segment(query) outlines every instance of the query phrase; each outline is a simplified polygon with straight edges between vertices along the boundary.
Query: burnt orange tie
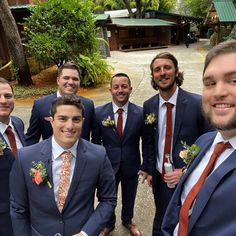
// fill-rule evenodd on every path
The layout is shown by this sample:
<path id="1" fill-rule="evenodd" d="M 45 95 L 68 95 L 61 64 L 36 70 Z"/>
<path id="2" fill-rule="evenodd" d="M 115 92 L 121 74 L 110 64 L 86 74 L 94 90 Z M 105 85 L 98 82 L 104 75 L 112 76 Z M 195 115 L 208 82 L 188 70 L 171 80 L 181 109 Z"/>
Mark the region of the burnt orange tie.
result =
<path id="1" fill-rule="evenodd" d="M 186 198 L 180 210 L 179 217 L 179 223 L 178 236 L 186 236 L 187 234 L 188 225 L 189 221 L 189 211 L 191 208 L 193 203 L 197 196 L 197 195 L 205 181 L 206 177 L 210 174 L 214 167 L 216 161 L 220 154 L 226 150 L 226 149 L 231 147 L 231 146 L 229 142 L 225 143 L 221 142 L 216 145 L 216 146 L 210 158 L 208 163 L 197 182 L 192 188 Z"/>
<path id="2" fill-rule="evenodd" d="M 9 126 L 8 126 L 5 132 L 6 136 L 7 135 L 10 145 L 11 148 L 14 155 L 16 156 L 17 152 L 17 149 L 15 136 L 13 132 L 11 127 Z"/>
<path id="3" fill-rule="evenodd" d="M 162 167 L 162 175 L 163 177 L 165 173 L 164 164 L 168 162 L 167 156 L 170 156 L 171 148 L 172 129 L 172 110 L 173 104 L 166 102 L 165 104 L 167 109 L 166 112 L 166 129 L 165 140 L 164 153 Z"/>
<path id="4" fill-rule="evenodd" d="M 120 107 L 117 111 L 118 115 L 117 124 L 117 131 L 120 141 L 122 137 L 123 123 L 123 115 L 122 117 L 123 109 L 121 108 Z"/>
<path id="5" fill-rule="evenodd" d="M 60 212 L 61 212 L 64 206 L 65 202 L 68 192 L 70 184 L 70 168 L 72 156 L 72 153 L 68 151 L 66 151 L 61 154 L 62 162 L 60 177 L 59 185 L 57 193 L 57 205 Z"/>

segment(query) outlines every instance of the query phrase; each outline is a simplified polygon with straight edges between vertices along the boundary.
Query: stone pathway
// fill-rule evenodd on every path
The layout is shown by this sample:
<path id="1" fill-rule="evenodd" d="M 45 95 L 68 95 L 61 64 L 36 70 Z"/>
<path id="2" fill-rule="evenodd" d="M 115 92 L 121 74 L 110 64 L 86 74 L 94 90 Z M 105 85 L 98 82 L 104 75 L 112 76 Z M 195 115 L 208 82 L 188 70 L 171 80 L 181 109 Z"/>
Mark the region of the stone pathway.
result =
<path id="1" fill-rule="evenodd" d="M 179 62 L 179 67 L 180 71 L 184 71 L 184 82 L 182 87 L 187 90 L 201 94 L 202 86 L 202 81 L 201 83 L 203 65 L 206 51 L 200 49 L 209 42 L 206 40 L 200 40 L 200 42 L 194 44 L 190 44 L 190 48 L 186 48 L 185 45 L 173 46 L 163 49 L 129 52 L 123 52 L 115 51 L 111 52 L 111 57 L 106 60 L 114 67 L 116 73 L 121 72 L 127 73 L 131 78 L 133 89 L 130 100 L 137 104 L 142 105 L 144 101 L 156 93 L 152 88 L 150 84 L 150 71 L 149 66 L 152 59 L 158 52 L 168 51 L 175 55 Z M 134 220 L 138 225 L 144 236 L 150 236 L 151 234 L 152 224 L 154 212 L 154 206 L 152 193 L 150 188 L 145 184 L 139 184 L 138 189 L 136 203 Z M 109 85 L 91 90 L 83 91 L 82 95 L 91 98 L 94 102 L 96 106 L 110 101 Z M 14 113 L 23 119 L 25 123 L 25 127 L 27 128 L 31 110 L 32 104 L 24 104 L 16 102 Z M 117 215 L 117 221 L 115 230 L 109 235 L 114 236 L 124 236 L 129 235 L 128 231 L 121 225 L 120 216 L 121 198 L 119 194 L 118 198 Z"/>

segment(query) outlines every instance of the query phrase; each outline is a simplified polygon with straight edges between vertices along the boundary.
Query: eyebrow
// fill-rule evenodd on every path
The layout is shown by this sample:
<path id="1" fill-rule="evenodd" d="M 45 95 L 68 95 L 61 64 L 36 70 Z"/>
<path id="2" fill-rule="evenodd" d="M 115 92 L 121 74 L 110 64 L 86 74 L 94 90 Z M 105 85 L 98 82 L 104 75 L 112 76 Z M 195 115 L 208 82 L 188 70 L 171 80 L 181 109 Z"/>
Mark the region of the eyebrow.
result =
<path id="1" fill-rule="evenodd" d="M 236 75 L 236 71 L 231 71 L 226 73 L 225 72 L 224 77 L 235 75 Z M 214 78 L 214 76 L 212 75 L 208 75 L 210 76 L 203 76 L 203 78 L 201 79 L 205 80 Z"/>

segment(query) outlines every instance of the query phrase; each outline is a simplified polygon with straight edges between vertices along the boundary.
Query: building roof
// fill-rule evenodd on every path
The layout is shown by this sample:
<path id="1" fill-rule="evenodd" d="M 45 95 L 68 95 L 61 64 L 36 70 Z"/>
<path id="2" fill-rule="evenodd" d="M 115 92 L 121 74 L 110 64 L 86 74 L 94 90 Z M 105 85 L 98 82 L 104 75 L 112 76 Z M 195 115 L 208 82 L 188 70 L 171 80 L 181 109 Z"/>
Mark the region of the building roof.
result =
<path id="1" fill-rule="evenodd" d="M 95 14 L 96 20 L 97 21 L 103 21 L 111 23 L 111 18 L 109 14 Z"/>
<path id="2" fill-rule="evenodd" d="M 112 18 L 116 18 L 129 17 L 129 13 L 127 9 L 123 9 L 119 10 L 115 10 L 109 11 L 105 11 L 105 14 L 109 14 L 111 17 Z M 130 10 L 134 13 L 135 11 L 136 13 L 136 8 L 134 8 Z"/>
<path id="3" fill-rule="evenodd" d="M 236 10 L 234 5 L 232 1 L 233 0 L 213 0 L 213 3 L 218 16 L 220 22 L 236 22 Z"/>
<path id="4" fill-rule="evenodd" d="M 24 4 L 22 5 L 13 5 L 8 7 L 12 10 L 19 9 L 28 9 L 33 6 L 34 6 L 36 5 L 28 4 Z"/>
<path id="5" fill-rule="evenodd" d="M 171 26 L 176 25 L 175 23 L 158 19 L 146 19 L 122 18 L 113 18 L 112 20 L 112 24 L 115 25 L 123 27 L 135 27 L 140 26 L 144 27 L 159 26 Z"/>

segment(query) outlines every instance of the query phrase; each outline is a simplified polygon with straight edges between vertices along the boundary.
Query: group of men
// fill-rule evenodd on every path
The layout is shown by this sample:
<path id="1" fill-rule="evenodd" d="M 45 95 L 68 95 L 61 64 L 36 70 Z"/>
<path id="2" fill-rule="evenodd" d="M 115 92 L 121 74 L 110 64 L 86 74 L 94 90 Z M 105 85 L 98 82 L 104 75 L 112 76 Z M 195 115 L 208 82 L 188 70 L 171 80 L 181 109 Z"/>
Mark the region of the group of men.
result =
<path id="1" fill-rule="evenodd" d="M 194 235 L 236 235 L 234 204 L 235 193 L 233 184 L 236 177 L 236 163 L 235 158 L 236 136 L 236 41 L 232 40 L 219 44 L 207 54 L 203 74 L 203 96 L 188 92 L 180 88 L 183 82 L 183 73 L 179 71 L 178 60 L 168 52 L 160 53 L 151 61 L 151 85 L 159 93 L 145 101 L 142 108 L 128 100 L 133 88 L 129 76 L 124 73 L 115 74 L 111 79 L 110 90 L 112 101 L 96 108 L 91 100 L 77 95 L 80 84 L 81 75 L 78 66 L 69 62 L 59 68 L 57 82 L 59 91 L 34 101 L 28 130 L 24 136 L 24 125 L 20 118 L 10 115 L 14 107 L 14 96 L 12 86 L 4 79 L 0 77 L 0 184 L 2 191 L 0 198 L 0 236 L 22 235 L 107 236 L 115 227 L 115 211 L 118 187 L 121 183 L 122 208 L 121 219 L 123 226 L 127 228 L 130 234 L 136 236 L 145 235 L 145 229 L 140 229 L 133 221 L 135 201 L 139 177 L 152 187 L 156 209 L 153 225 L 152 235 L 176 235 L 181 236 Z M 190 146 L 194 143 L 199 146 L 200 153 L 187 166 L 179 155 L 184 143 Z M 99 203 L 94 208 L 94 197 L 95 193 Z M 166 168 L 167 164 L 172 168 Z"/>

